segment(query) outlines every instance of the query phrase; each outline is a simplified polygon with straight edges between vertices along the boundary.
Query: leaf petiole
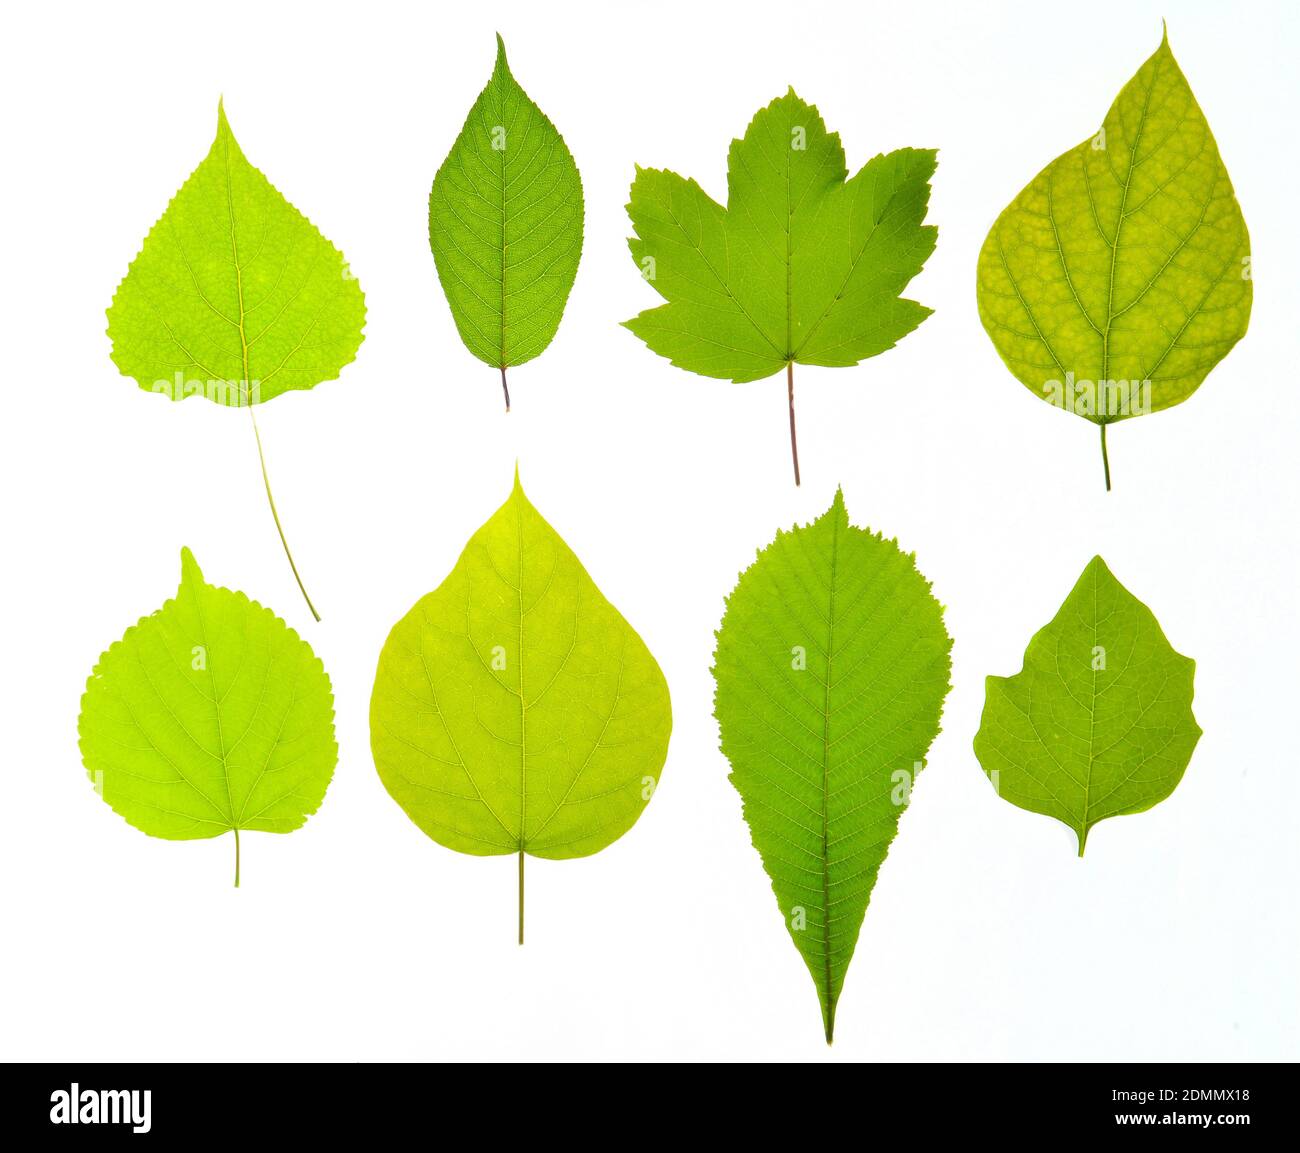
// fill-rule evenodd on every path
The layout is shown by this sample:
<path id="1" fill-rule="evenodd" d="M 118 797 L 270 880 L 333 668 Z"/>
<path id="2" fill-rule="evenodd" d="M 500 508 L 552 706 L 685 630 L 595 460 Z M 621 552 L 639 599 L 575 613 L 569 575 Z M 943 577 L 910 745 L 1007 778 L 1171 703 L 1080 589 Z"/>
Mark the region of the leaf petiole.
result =
<path id="1" fill-rule="evenodd" d="M 787 377 L 790 437 L 795 481 L 796 486 L 800 486 L 800 474 L 797 445 L 796 425 L 794 403 L 793 376 L 793 360 L 787 360 Z"/>
<path id="2" fill-rule="evenodd" d="M 508 388 L 505 365 L 500 365 L 501 379 L 505 401 L 505 409 L 508 414 L 511 409 L 510 396 Z"/>
<path id="3" fill-rule="evenodd" d="M 240 887 L 240 849 L 239 830 L 237 826 L 233 830 L 234 834 L 235 848 L 235 868 L 234 887 Z"/>
<path id="4" fill-rule="evenodd" d="M 1100 422 L 1100 433 L 1101 447 L 1105 480 L 1105 487 L 1107 492 L 1111 491 L 1111 483 L 1106 434 L 1106 422 Z"/>
<path id="5" fill-rule="evenodd" d="M 320 622 L 321 618 L 307 592 L 297 569 L 280 522 L 272 493 L 261 440 L 254 409 L 250 403 L 249 410 L 258 450 L 262 476 L 271 512 L 283 547 L 295 579 L 307 605 L 316 621 Z"/>
<path id="6" fill-rule="evenodd" d="M 518 916 L 518 944 L 522 946 L 524 942 L 524 851 L 521 847 L 518 856 L 518 885 L 519 889 Z"/>

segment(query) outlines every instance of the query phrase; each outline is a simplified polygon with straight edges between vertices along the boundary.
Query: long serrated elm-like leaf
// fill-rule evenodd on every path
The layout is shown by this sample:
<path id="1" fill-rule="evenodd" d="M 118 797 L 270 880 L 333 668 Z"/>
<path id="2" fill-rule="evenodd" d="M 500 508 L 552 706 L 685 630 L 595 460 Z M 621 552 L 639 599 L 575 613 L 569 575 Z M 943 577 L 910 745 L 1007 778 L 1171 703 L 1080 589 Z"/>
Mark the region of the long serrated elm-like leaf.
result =
<path id="1" fill-rule="evenodd" d="M 840 491 L 829 510 L 812 524 L 781 532 L 745 571 L 730 596 L 718 635 L 713 672 L 722 750 L 733 768 L 730 778 L 743 799 L 745 815 L 789 933 L 817 986 L 827 1042 L 832 1040 L 837 1003 L 876 879 L 939 723 L 949 684 L 951 642 L 929 583 L 894 542 L 850 525 Z"/>
<path id="2" fill-rule="evenodd" d="M 1144 811 L 1170 795 L 1181 779 L 1201 733 L 1191 710 L 1195 662 L 1172 649 L 1152 612 L 1116 579 L 1099 555 L 1089 563 L 1055 617 L 1029 641 L 1021 672 L 1011 677 L 988 676 L 982 721 L 974 742 L 975 753 L 1002 798 L 1022 808 L 1055 817 L 1074 830 L 1082 857 L 1090 828 L 1108 817 Z"/>
<path id="3" fill-rule="evenodd" d="M 558 860 L 595 854 L 623 835 L 637 820 L 657 786 L 671 732 L 671 707 L 665 678 L 642 639 L 601 593 L 573 552 L 526 498 L 517 476 L 511 496 L 471 538 L 449 576 L 394 625 L 380 656 L 370 707 L 371 743 L 376 768 L 387 790 L 420 829 L 445 847 L 475 855 L 518 854 L 521 944 L 523 937 L 523 855 Z"/>
<path id="4" fill-rule="evenodd" d="M 239 831 L 289 832 L 300 827 L 321 803 L 338 759 L 333 724 L 333 698 L 329 678 L 308 644 L 273 613 L 240 593 L 207 584 L 190 550 L 182 551 L 182 579 L 176 597 L 142 620 L 100 656 L 86 686 L 78 726 L 83 763 L 103 800 L 133 826 L 152 836 L 175 840 L 210 838 L 234 831 L 236 856 L 235 885 L 239 884 Z"/>
<path id="5" fill-rule="evenodd" d="M 494 73 L 473 106 L 457 140 L 435 176 L 429 203 L 429 235 L 438 275 L 463 343 L 475 357 L 500 370 L 507 411 L 511 407 L 505 369 L 536 358 L 554 338 L 575 278 L 582 247 L 583 193 L 578 170 L 562 136 L 512 76 L 500 35 Z"/>
<path id="6" fill-rule="evenodd" d="M 886 350 L 918 326 L 931 310 L 899 295 L 933 252 L 938 229 L 923 224 L 937 155 L 933 150 L 902 149 L 875 157 L 849 179 L 839 136 L 828 132 L 818 112 L 791 91 L 755 114 L 742 139 L 732 141 L 728 159 L 728 200 L 725 208 L 713 201 L 696 182 L 667 171 L 638 168 L 627 209 L 636 233 L 628 246 L 644 277 L 667 302 L 624 323 L 653 350 L 677 366 L 708 376 L 746 383 L 787 370 L 795 476 L 800 482 L 793 418 L 793 365 L 850 366 Z"/>
<path id="7" fill-rule="evenodd" d="M 977 295 L 982 322 L 1005 364 L 1037 396 L 1100 425 L 1106 488 L 1111 487 L 1105 428 L 1114 422 L 1171 407 L 1188 398 L 1246 331 L 1252 304 L 1249 238 L 1243 216 L 1211 129 L 1165 38 L 1114 100 L 1100 131 L 1047 165 L 999 216 L 982 247 L 978 267 Z"/>

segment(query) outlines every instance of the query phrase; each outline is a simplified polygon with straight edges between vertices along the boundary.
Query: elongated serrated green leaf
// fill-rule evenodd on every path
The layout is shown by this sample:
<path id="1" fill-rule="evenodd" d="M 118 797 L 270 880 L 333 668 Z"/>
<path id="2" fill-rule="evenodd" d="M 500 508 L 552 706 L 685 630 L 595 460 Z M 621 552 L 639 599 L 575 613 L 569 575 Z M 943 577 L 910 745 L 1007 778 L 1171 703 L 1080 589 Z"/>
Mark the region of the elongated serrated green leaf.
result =
<path id="1" fill-rule="evenodd" d="M 636 233 L 628 246 L 643 276 L 667 302 L 624 323 L 653 350 L 680 367 L 708 376 L 746 383 L 787 370 L 795 477 L 800 482 L 794 435 L 793 364 L 848 366 L 887 350 L 921 323 L 931 310 L 899 296 L 935 248 L 937 229 L 923 224 L 937 155 L 933 150 L 902 149 L 873 158 L 849 180 L 839 135 L 828 132 L 817 110 L 790 91 L 757 113 L 742 139 L 733 141 L 728 156 L 728 206 L 718 205 L 694 182 L 669 171 L 638 168 L 627 207 Z"/>
<path id="2" fill-rule="evenodd" d="M 1105 426 L 1120 420 L 1174 406 L 1189 397 L 1247 330 L 1252 300 L 1249 238 L 1243 217 L 1212 132 L 1165 39 L 1115 99 L 1099 132 L 1047 165 L 999 216 L 982 247 L 978 268 L 978 302 L 983 324 L 1007 366 L 1037 396 L 1100 425 L 1106 488 L 1111 486 Z"/>
<path id="3" fill-rule="evenodd" d="M 827 1042 L 833 1038 L 836 1007 L 873 887 L 939 722 L 949 685 L 951 641 L 929 584 L 895 542 L 850 525 L 840 491 L 827 513 L 809 525 L 780 533 L 743 574 L 729 599 L 717 640 L 714 670 L 721 748 L 733 767 L 730 778 L 744 801 L 744 813 L 788 930 L 818 988 Z"/>
<path id="4" fill-rule="evenodd" d="M 1107 817 L 1144 811 L 1170 795 L 1181 779 L 1201 733 L 1192 712 L 1194 662 L 1171 648 L 1152 612 L 1116 579 L 1099 555 L 1089 563 L 1055 617 L 1029 643 L 1021 672 L 1011 677 L 988 676 L 984 712 L 974 744 L 976 755 L 1001 797 L 1022 808 L 1055 817 L 1074 830 L 1082 857 L 1089 829 Z"/>
<path id="5" fill-rule="evenodd" d="M 500 370 L 507 411 L 511 407 L 505 369 L 536 358 L 553 340 L 574 281 L 582 247 L 583 195 L 578 169 L 561 135 L 515 80 L 508 66 L 501 36 L 492 77 L 476 101 L 455 144 L 436 174 L 429 201 L 429 234 L 438 275 L 463 343 L 476 358 Z"/>
<path id="6" fill-rule="evenodd" d="M 207 584 L 191 552 L 182 549 L 182 580 L 176 597 L 131 628 L 100 657 L 88 681 L 78 725 L 83 762 L 101 797 L 132 825 L 150 835 L 175 840 L 210 838 L 234 830 L 236 853 L 235 885 L 239 884 L 239 831 L 288 832 L 300 827 L 323 799 L 337 760 L 330 680 L 309 645 L 272 613 L 241 593 Z"/>
<path id="7" fill-rule="evenodd" d="M 364 296 L 341 253 L 248 162 L 238 144 L 219 101 L 217 134 L 208 154 L 178 192 L 148 236 L 107 310 L 113 359 L 123 374 L 135 378 L 141 388 L 180 400 L 197 394 L 221 405 L 249 406 L 269 507 L 296 582 L 315 620 L 320 618 L 295 565 L 274 502 L 253 406 L 293 389 L 308 389 L 333 378 L 357 355 L 365 320 Z"/>
<path id="8" fill-rule="evenodd" d="M 422 598 L 392 630 L 380 656 L 371 702 L 371 742 L 376 767 L 388 792 L 427 835 L 448 848 L 475 855 L 519 854 L 520 943 L 523 937 L 523 854 L 558 860 L 589 855 L 611 844 L 633 825 L 655 790 L 666 755 L 672 722 L 668 688 L 659 667 L 639 636 L 600 592 L 572 551 L 529 502 L 516 478 L 511 496 L 471 538 L 451 573 L 436 590 Z"/>
<path id="9" fill-rule="evenodd" d="M 241 405 L 267 401 L 291 389 L 307 389 L 335 377 L 357 354 L 365 318 L 364 298 L 341 253 L 246 160 L 219 103 L 217 133 L 208 155 L 180 189 L 148 236 L 116 292 L 108 312 L 113 359 L 123 374 L 135 378 L 141 388 L 181 400 L 197 394 L 220 404 Z"/>

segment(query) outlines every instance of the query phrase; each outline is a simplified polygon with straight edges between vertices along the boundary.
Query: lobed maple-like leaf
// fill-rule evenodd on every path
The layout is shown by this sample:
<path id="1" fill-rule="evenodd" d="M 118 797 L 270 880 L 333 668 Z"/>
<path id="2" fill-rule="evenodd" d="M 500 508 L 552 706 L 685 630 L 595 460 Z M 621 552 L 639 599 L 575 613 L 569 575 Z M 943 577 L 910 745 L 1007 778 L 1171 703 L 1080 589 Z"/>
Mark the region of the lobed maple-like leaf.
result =
<path id="1" fill-rule="evenodd" d="M 637 168 L 627 209 L 636 233 L 628 246 L 643 276 L 667 302 L 624 323 L 653 350 L 677 366 L 707 376 L 747 383 L 786 370 L 795 479 L 799 483 L 793 400 L 793 364 L 848 366 L 887 350 L 924 320 L 931 310 L 899 295 L 933 252 L 938 229 L 924 224 L 936 151 L 905 148 L 875 157 L 849 179 L 839 136 L 828 132 L 817 110 L 791 91 L 755 114 L 742 139 L 733 141 L 728 156 L 728 199 L 725 207 L 712 200 L 695 181 L 664 170 Z"/>
<path id="2" fill-rule="evenodd" d="M 1001 797 L 1020 807 L 1057 818 L 1074 830 L 1082 857 L 1090 828 L 1107 817 L 1144 811 L 1170 795 L 1182 777 L 1201 733 L 1192 712 L 1194 661 L 1174 651 L 1151 611 L 1119 582 L 1098 555 L 1087 566 L 1055 617 L 1030 640 L 1021 672 L 1011 677 L 988 676 L 985 707 L 973 748 Z"/>
<path id="3" fill-rule="evenodd" d="M 788 932 L 817 986 L 827 1043 L 833 1039 L 837 1003 L 876 879 L 939 723 L 949 684 L 951 642 L 929 583 L 894 542 L 851 525 L 839 490 L 830 509 L 813 523 L 780 533 L 739 578 L 717 634 L 715 711 L 734 783 Z"/>
<path id="4" fill-rule="evenodd" d="M 1249 238 L 1242 213 L 1210 128 L 1165 38 L 1113 102 L 1100 131 L 1047 165 L 999 216 L 983 245 L 978 264 L 977 294 L 982 322 L 1007 367 L 1036 396 L 1099 425 L 1106 487 L 1111 488 L 1105 428 L 1111 423 L 1174 406 L 1188 398 L 1246 331 L 1252 304 Z"/>
<path id="5" fill-rule="evenodd" d="M 380 777 L 390 794 L 424 833 L 448 848 L 475 855 L 519 855 L 520 944 L 523 938 L 523 855 L 555 859 L 583 857 L 606 847 L 630 829 L 654 793 L 667 752 L 672 720 L 668 688 L 658 665 L 640 637 L 601 593 L 569 547 L 527 499 L 517 477 L 510 497 L 471 538 L 450 575 L 394 625 L 380 656 L 370 707 L 372 753 Z"/>
<path id="6" fill-rule="evenodd" d="M 309 645 L 270 611 L 237 592 L 207 584 L 190 550 L 182 549 L 182 580 L 176 597 L 131 628 L 100 657 L 86 685 L 78 726 L 83 763 L 104 801 L 131 824 L 149 835 L 174 840 L 210 838 L 234 831 L 236 853 L 235 885 L 239 884 L 239 831 L 289 832 L 300 827 L 321 803 L 337 761 L 330 680 Z"/>

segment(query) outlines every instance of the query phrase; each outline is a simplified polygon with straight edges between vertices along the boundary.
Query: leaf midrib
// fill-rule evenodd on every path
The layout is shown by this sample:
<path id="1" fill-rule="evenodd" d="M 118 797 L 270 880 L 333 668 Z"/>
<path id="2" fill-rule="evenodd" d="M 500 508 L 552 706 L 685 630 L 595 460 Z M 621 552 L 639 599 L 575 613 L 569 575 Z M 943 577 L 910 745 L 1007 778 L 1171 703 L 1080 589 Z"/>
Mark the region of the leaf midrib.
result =
<path id="1" fill-rule="evenodd" d="M 501 286 L 500 309 L 501 315 L 500 338 L 500 368 L 507 369 L 507 267 L 508 247 L 507 232 L 508 212 L 507 208 L 508 186 L 506 162 L 507 153 L 514 127 L 504 125 L 506 109 L 505 82 L 506 69 L 503 62 L 502 68 L 496 71 L 493 78 L 500 111 L 500 120 L 507 135 L 500 151 L 501 208 Z M 521 695 L 522 691 L 522 618 L 521 614 L 520 638 L 521 648 Z M 523 825 L 521 808 L 520 843 L 522 852 Z M 522 571 L 521 573 L 520 597 L 522 598 Z M 522 565 L 522 543 L 521 539 L 521 569 Z"/>
<path id="2" fill-rule="evenodd" d="M 1114 282 L 1122 231 L 1126 215 L 1126 206 L 1137 157 L 1150 106 L 1150 101 L 1157 82 L 1162 55 L 1156 53 L 1150 81 L 1145 93 L 1142 111 L 1129 153 L 1128 165 L 1124 182 L 1111 251 L 1111 258 L 1108 282 L 1106 326 L 1102 334 L 1102 382 L 1109 381 L 1110 330 L 1114 319 Z"/>
<path id="3" fill-rule="evenodd" d="M 525 690 L 524 674 L 525 670 L 524 645 L 525 617 L 524 594 L 524 542 L 522 509 L 516 508 L 517 549 L 518 555 L 517 578 L 517 590 L 519 617 L 518 636 L 519 698 L 521 714 L 520 753 L 520 818 L 518 846 L 520 854 L 526 852 L 526 722 L 528 705 Z"/>
<path id="4" fill-rule="evenodd" d="M 823 956 L 828 1039 L 833 1026 L 834 1008 L 831 944 L 830 849 L 829 825 L 831 740 L 830 735 L 835 599 L 839 527 L 839 519 L 837 515 L 832 521 L 831 564 L 828 599 L 826 664 L 823 688 L 822 821 Z"/>
<path id="5" fill-rule="evenodd" d="M 251 400 L 251 380 L 249 350 L 245 324 L 245 305 L 236 229 L 232 178 L 230 162 L 230 146 L 231 134 L 228 126 L 223 126 L 223 162 L 226 186 L 228 214 L 233 267 L 235 271 L 238 312 L 237 326 L 241 345 L 241 359 L 243 375 L 241 388 L 246 403 Z"/>
<path id="6" fill-rule="evenodd" d="M 208 674 L 216 723 L 222 776 L 227 798 L 228 815 L 231 829 L 238 831 L 240 825 L 235 813 L 228 761 L 221 714 L 221 701 L 218 691 L 210 646 L 208 640 L 202 605 L 202 586 L 193 589 L 200 638 L 203 648 L 204 666 Z"/>

